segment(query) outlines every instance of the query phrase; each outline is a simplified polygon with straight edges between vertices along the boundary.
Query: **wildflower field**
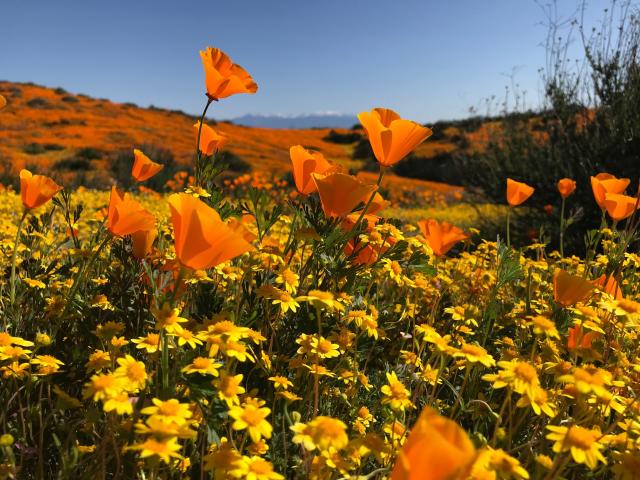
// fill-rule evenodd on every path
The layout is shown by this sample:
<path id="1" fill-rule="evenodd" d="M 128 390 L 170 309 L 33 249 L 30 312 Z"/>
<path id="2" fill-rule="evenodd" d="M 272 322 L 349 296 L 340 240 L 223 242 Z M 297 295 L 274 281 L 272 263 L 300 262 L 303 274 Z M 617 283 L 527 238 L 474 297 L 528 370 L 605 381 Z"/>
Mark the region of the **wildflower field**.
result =
<path id="1" fill-rule="evenodd" d="M 480 205 L 475 214 L 495 216 L 505 223 L 500 237 L 485 239 L 453 209 L 430 207 L 383 197 L 386 172 L 430 138 L 431 130 L 382 107 L 358 115 L 379 166 L 378 174 L 352 174 L 314 150 L 292 144 L 289 153 L 293 181 L 247 175 L 224 179 L 225 166 L 215 153 L 230 139 L 206 124 L 206 111 L 232 95 L 257 92 L 252 76 L 220 50 L 209 48 L 201 52 L 206 81 L 206 106 L 194 130 L 183 134 L 194 141 L 194 175 L 177 174 L 160 193 L 144 185 L 164 167 L 136 148 L 131 169 L 133 189 L 66 190 L 51 177 L 21 170 L 19 192 L 7 187 L 0 191 L 0 479 L 283 479 L 640 479 L 640 355 L 637 348 L 640 323 L 637 195 L 631 194 L 631 180 L 593 171 L 590 186 L 558 178 L 559 248 L 512 242 L 510 225 L 535 192 L 532 185 L 504 178 L 505 205 Z M 601 228 L 584 232 L 586 243 L 581 257 L 564 255 L 564 233 L 574 225 L 565 211 L 576 189 L 593 191 L 593 202 L 581 208 L 602 211 Z"/>

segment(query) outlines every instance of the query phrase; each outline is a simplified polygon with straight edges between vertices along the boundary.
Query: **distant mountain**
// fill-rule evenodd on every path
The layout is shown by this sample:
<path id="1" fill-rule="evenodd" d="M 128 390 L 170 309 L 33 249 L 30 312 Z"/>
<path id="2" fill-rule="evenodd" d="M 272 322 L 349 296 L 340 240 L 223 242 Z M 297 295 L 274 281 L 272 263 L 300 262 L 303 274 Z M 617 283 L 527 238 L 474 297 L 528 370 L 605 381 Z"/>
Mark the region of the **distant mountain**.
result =
<path id="1" fill-rule="evenodd" d="M 305 114 L 292 116 L 248 114 L 232 119 L 235 124 L 253 127 L 287 129 L 333 128 L 349 128 L 358 123 L 357 117 L 354 115 L 327 113 L 320 113 L 316 114 Z"/>

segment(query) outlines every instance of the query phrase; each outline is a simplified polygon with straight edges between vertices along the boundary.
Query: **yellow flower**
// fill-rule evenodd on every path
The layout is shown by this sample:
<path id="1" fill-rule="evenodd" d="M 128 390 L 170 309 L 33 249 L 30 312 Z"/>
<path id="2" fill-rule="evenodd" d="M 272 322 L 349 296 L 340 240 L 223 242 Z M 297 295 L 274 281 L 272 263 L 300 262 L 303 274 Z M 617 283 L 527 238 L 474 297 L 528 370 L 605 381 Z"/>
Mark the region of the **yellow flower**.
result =
<path id="1" fill-rule="evenodd" d="M 482 347 L 480 345 L 463 343 L 463 344 L 458 351 L 454 353 L 454 357 L 463 357 L 470 363 L 480 363 L 486 367 L 490 367 L 495 365 L 495 361 L 491 355 Z"/>
<path id="2" fill-rule="evenodd" d="M 547 429 L 551 431 L 546 438 L 555 442 L 553 446 L 553 452 L 560 453 L 570 451 L 574 461 L 579 464 L 584 464 L 593 471 L 596 467 L 598 462 L 607 463 L 600 450 L 603 446 L 599 441 L 602 435 L 598 429 L 588 429 L 575 425 L 569 427 L 548 425 Z"/>
<path id="3" fill-rule="evenodd" d="M 130 392 L 136 392 L 140 389 L 144 388 L 148 376 L 146 370 L 145 364 L 142 362 L 137 360 L 130 355 L 125 355 L 127 356 L 119 358 L 116 360 L 119 367 L 114 371 L 115 376 L 123 379 L 125 389 Z"/>
<path id="4" fill-rule="evenodd" d="M 97 350 L 90 354 L 88 360 L 85 365 L 87 372 L 93 371 L 98 372 L 111 364 L 111 359 L 109 353 L 102 350 Z"/>
<path id="5" fill-rule="evenodd" d="M 515 361 L 501 361 L 497 363 L 501 369 L 498 374 L 487 374 L 482 377 L 483 380 L 493 382 L 493 388 L 499 389 L 508 386 L 518 393 L 522 394 L 526 393 L 529 398 L 536 398 L 536 391 L 540 385 L 536 368 L 532 365 L 526 362 L 514 360 Z"/>
<path id="6" fill-rule="evenodd" d="M 92 376 L 89 383 L 85 385 L 83 392 L 84 398 L 93 398 L 94 402 L 100 400 L 118 395 L 123 390 L 123 383 L 122 379 L 110 373 L 108 374 L 97 374 Z"/>
<path id="7" fill-rule="evenodd" d="M 191 331 L 183 327 L 181 330 L 172 334 L 172 336 L 176 337 L 179 346 L 189 345 L 190 348 L 195 349 L 197 345 L 201 345 L 203 344 L 202 340 Z"/>
<path id="8" fill-rule="evenodd" d="M 15 337 L 11 336 L 8 332 L 0 331 L 0 347 L 4 347 L 13 345 L 17 345 L 25 347 L 34 346 L 33 342 L 25 340 L 19 337 Z"/>
<path id="9" fill-rule="evenodd" d="M 160 336 L 156 333 L 149 333 L 147 336 L 138 338 L 132 340 L 133 343 L 136 344 L 138 349 L 144 349 L 149 354 L 157 352 L 159 348 L 160 342 Z"/>
<path id="10" fill-rule="evenodd" d="M 412 402 L 409 398 L 410 392 L 403 383 L 399 381 L 395 372 L 387 373 L 386 374 L 388 384 L 381 387 L 381 391 L 385 397 L 381 400 L 384 405 L 388 404 L 394 410 L 400 410 L 402 411 L 413 406 Z"/>
<path id="11" fill-rule="evenodd" d="M 283 476 L 273 471 L 273 465 L 268 461 L 258 456 L 247 457 L 247 456 L 243 456 L 235 462 L 233 467 L 230 471 L 231 475 L 236 478 L 241 478 L 247 480 L 281 480 L 285 478 Z"/>
<path id="12" fill-rule="evenodd" d="M 170 334 L 175 334 L 181 331 L 182 329 L 181 323 L 189 322 L 186 318 L 180 317 L 180 310 L 176 308 L 171 308 L 168 304 L 164 304 L 161 309 L 152 309 L 152 312 L 157 321 L 156 326 L 157 330 L 164 330 Z"/>
<path id="13" fill-rule="evenodd" d="M 294 300 L 305 302 L 309 302 L 317 308 L 328 308 L 329 310 L 340 311 L 344 311 L 345 307 L 338 301 L 332 293 L 318 290 L 310 290 L 307 295 L 299 296 Z"/>
<path id="14" fill-rule="evenodd" d="M 50 355 L 38 355 L 31 360 L 31 364 L 38 365 L 37 375 L 47 375 L 55 373 L 59 370 L 60 366 L 64 365 L 63 362 Z"/>
<path id="15" fill-rule="evenodd" d="M 192 415 L 189 404 L 180 403 L 177 399 L 170 399 L 165 401 L 155 398 L 152 399 L 153 406 L 142 408 L 141 413 L 147 415 L 151 415 L 164 423 L 175 423 L 179 425 L 185 424 Z"/>
<path id="16" fill-rule="evenodd" d="M 543 335 L 547 337 L 552 338 L 560 339 L 559 333 L 553 320 L 541 315 L 536 316 L 531 318 L 531 323 L 534 325 L 533 332 L 538 335 Z"/>
<path id="17" fill-rule="evenodd" d="M 203 375 L 212 375 L 217 378 L 218 374 L 218 370 L 222 365 L 221 363 L 215 362 L 209 358 L 205 357 L 195 357 L 191 363 L 182 369 L 183 372 L 187 374 L 194 373 L 199 373 Z"/>
<path id="18" fill-rule="evenodd" d="M 290 427 L 295 434 L 293 438 L 294 443 L 303 445 L 305 449 L 311 451 L 317 448 L 321 451 L 331 451 L 340 450 L 346 447 L 348 443 L 348 437 L 346 431 L 346 425 L 341 421 L 332 417 L 322 416 L 318 416 L 306 424 L 302 423 L 297 423 Z"/>
<path id="19" fill-rule="evenodd" d="M 154 438 L 150 438 L 139 444 L 135 444 L 128 447 L 126 449 L 140 451 L 140 457 L 145 458 L 155 456 L 159 457 L 163 461 L 168 464 L 171 463 L 171 458 L 183 459 L 183 457 L 177 453 L 181 448 L 181 445 L 177 443 L 177 438 L 173 437 L 162 440 L 157 440 Z"/>
<path id="20" fill-rule="evenodd" d="M 117 414 L 122 415 L 129 414 L 133 414 L 133 406 L 128 394 L 123 392 L 111 397 L 106 398 L 103 404 L 103 411 L 108 412 L 115 410 Z"/>
<path id="21" fill-rule="evenodd" d="M 538 388 L 534 390 L 535 396 L 532 398 L 526 393 L 520 398 L 516 404 L 517 407 L 522 407 L 531 406 L 535 414 L 539 415 L 543 412 L 551 418 L 556 417 L 556 412 L 555 405 L 549 399 L 547 391 L 541 388 Z"/>
<path id="22" fill-rule="evenodd" d="M 311 337 L 310 345 L 311 347 L 310 352 L 314 355 L 320 358 L 331 358 L 336 357 L 340 355 L 339 346 L 335 344 L 321 336 L 320 335 Z"/>
<path id="23" fill-rule="evenodd" d="M 592 365 L 587 365 L 583 367 L 576 367 L 571 374 L 561 375 L 558 380 L 562 382 L 573 383 L 579 392 L 585 394 L 593 392 L 597 395 L 603 395 L 607 393 L 606 386 L 611 385 L 612 379 L 612 374 L 608 371 L 596 367 Z"/>
<path id="24" fill-rule="evenodd" d="M 293 383 L 286 377 L 282 376 L 273 376 L 268 378 L 268 380 L 273 382 L 276 389 L 282 388 L 282 389 L 286 390 L 290 387 L 293 387 Z"/>
<path id="25" fill-rule="evenodd" d="M 218 397 L 222 400 L 226 402 L 229 407 L 231 407 L 240 403 L 238 395 L 245 393 L 245 389 L 241 386 L 243 375 L 239 374 L 234 376 L 223 373 L 222 374 L 219 379 L 214 380 L 213 384 L 218 390 Z"/>
<path id="26" fill-rule="evenodd" d="M 258 442 L 263 437 L 268 439 L 271 438 L 272 428 L 271 424 L 265 419 L 271 412 L 270 408 L 262 407 L 260 402 L 251 398 L 247 398 L 245 402 L 242 406 L 232 406 L 229 410 L 229 416 L 235 420 L 232 426 L 233 430 L 242 430 L 247 429 L 250 437 L 253 442 Z"/>
<path id="27" fill-rule="evenodd" d="M 284 285 L 286 291 L 290 294 L 294 294 L 299 285 L 299 276 L 293 272 L 288 268 L 284 268 L 276 278 L 276 283 Z"/>

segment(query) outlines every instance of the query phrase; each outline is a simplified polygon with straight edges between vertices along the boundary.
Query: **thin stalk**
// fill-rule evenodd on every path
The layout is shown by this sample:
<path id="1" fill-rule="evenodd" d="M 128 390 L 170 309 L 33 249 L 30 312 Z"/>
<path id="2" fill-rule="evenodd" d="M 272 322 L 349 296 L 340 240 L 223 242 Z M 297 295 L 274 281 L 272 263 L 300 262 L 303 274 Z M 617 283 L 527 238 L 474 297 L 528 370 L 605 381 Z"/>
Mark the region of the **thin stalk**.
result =
<path id="1" fill-rule="evenodd" d="M 23 223 L 27 215 L 29 210 L 25 209 L 18 224 L 17 230 L 14 242 L 14 247 L 11 260 L 11 267 L 10 290 L 10 302 L 13 307 L 15 299 L 15 291 L 16 269 L 17 255 L 18 247 L 20 239 L 21 231 Z"/>
<path id="2" fill-rule="evenodd" d="M 507 246 L 510 247 L 510 221 L 511 207 L 510 205 L 507 212 L 506 221 L 507 225 L 506 226 L 506 236 Z"/>
<path id="3" fill-rule="evenodd" d="M 69 293 L 65 307 L 61 317 L 65 316 L 74 297 L 86 275 L 90 273 L 92 266 L 102 250 L 111 239 L 111 235 L 107 235 L 105 238 L 94 252 L 89 261 L 79 270 L 78 274 L 75 279 L 72 287 Z"/>
<path id="4" fill-rule="evenodd" d="M 200 185 L 200 164 L 201 158 L 200 143 L 202 128 L 205 116 L 208 109 L 213 100 L 212 98 L 208 97 L 208 100 L 202 113 L 200 120 L 197 137 L 196 144 L 196 173 L 195 177 L 196 185 Z"/>
<path id="5" fill-rule="evenodd" d="M 563 244 L 564 238 L 565 224 L 564 220 L 565 210 L 565 199 L 566 198 L 562 197 L 561 211 L 560 218 L 560 252 L 561 258 L 564 258 L 564 251 Z"/>

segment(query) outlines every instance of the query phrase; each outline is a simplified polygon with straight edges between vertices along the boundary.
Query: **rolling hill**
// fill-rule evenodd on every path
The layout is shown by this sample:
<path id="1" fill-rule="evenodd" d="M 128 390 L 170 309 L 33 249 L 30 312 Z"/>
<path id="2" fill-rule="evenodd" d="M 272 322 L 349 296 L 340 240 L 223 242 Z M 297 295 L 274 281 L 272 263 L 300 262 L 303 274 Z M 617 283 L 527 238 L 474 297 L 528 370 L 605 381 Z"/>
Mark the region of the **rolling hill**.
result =
<path id="1" fill-rule="evenodd" d="M 183 112 L 152 107 L 143 108 L 131 103 L 117 103 L 80 94 L 72 94 L 60 88 L 51 88 L 28 83 L 0 81 L 0 92 L 8 101 L 6 108 L 0 112 L 0 161 L 12 167 L 13 173 L 24 166 L 43 172 L 56 172 L 61 178 L 71 174 L 71 170 L 83 169 L 83 178 L 96 185 L 109 184 L 109 164 L 113 159 L 114 152 L 131 152 L 132 148 L 149 147 L 168 150 L 179 164 L 189 165 L 192 161 L 195 141 L 194 124 L 197 118 Z M 354 158 L 354 149 L 365 140 L 358 130 L 317 128 L 309 129 L 277 129 L 246 127 L 223 121 L 218 122 L 209 119 L 207 123 L 230 138 L 226 150 L 248 164 L 254 173 L 281 175 L 290 170 L 289 147 L 298 144 L 320 151 L 329 159 L 350 168 L 359 170 L 364 161 Z M 450 185 L 387 175 L 384 186 L 415 191 L 420 190 L 444 193 L 460 190 Z M 458 148 L 446 136 L 442 138 L 430 140 L 419 147 L 416 153 L 419 157 L 429 158 Z M 372 176 L 363 172 L 365 178 Z"/>

